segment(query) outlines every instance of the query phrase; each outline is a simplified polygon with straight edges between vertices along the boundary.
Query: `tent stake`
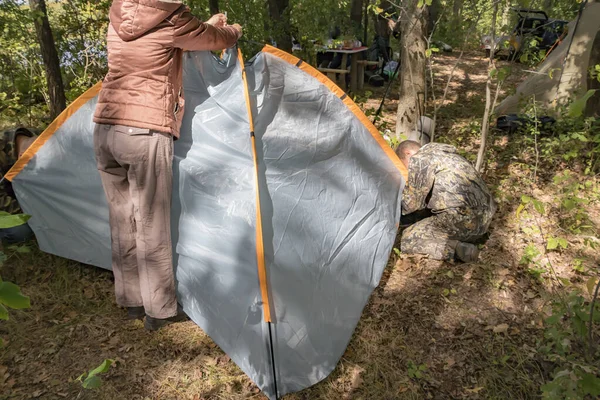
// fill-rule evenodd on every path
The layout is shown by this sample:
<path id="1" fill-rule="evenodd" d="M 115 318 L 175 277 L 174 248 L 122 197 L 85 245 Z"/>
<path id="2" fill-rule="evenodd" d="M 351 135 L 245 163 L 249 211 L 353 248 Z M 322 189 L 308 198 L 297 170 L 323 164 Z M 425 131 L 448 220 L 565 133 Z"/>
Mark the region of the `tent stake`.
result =
<path id="1" fill-rule="evenodd" d="M 271 322 L 268 322 L 269 333 L 270 349 L 272 366 L 274 387 L 274 391 L 276 400 L 279 400 L 278 391 L 277 379 L 275 363 L 274 352 L 274 348 L 273 343 Z"/>

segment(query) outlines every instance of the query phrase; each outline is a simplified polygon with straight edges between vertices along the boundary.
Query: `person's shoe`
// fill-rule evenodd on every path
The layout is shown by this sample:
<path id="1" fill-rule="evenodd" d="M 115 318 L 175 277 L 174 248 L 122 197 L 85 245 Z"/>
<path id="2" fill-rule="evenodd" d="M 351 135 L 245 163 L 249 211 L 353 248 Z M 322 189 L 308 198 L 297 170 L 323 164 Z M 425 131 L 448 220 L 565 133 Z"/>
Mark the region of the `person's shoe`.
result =
<path id="1" fill-rule="evenodd" d="M 147 315 L 144 322 L 144 326 L 146 330 L 151 331 L 156 331 L 164 327 L 173 323 L 182 322 L 187 320 L 188 318 L 181 308 L 178 307 L 178 312 L 175 316 L 163 319 L 154 318 Z"/>
<path id="2" fill-rule="evenodd" d="M 455 254 L 458 259 L 462 261 L 467 263 L 472 262 L 476 262 L 479 257 L 479 251 L 478 247 L 470 243 L 459 242 L 455 249 Z"/>
<path id="3" fill-rule="evenodd" d="M 140 307 L 127 307 L 127 319 L 130 320 L 137 320 L 135 319 L 143 320 L 145 316 L 145 310 L 143 306 L 138 306 Z"/>

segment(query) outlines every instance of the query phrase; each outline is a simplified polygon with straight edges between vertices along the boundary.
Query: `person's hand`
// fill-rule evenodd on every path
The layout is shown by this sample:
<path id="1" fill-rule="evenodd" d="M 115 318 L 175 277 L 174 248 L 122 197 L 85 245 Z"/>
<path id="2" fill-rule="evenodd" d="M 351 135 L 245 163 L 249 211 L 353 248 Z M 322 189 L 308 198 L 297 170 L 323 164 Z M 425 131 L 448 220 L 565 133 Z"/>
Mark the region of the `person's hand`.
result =
<path id="1" fill-rule="evenodd" d="M 211 17 L 206 23 L 212 25 L 216 27 L 222 27 L 226 25 L 227 23 L 227 18 L 224 14 L 220 13 L 221 14 L 216 14 Z"/>
<path id="2" fill-rule="evenodd" d="M 236 24 L 231 25 L 231 27 L 233 27 L 238 33 L 238 37 L 241 37 L 242 35 L 242 29 L 241 25 L 240 25 L 236 23 Z"/>

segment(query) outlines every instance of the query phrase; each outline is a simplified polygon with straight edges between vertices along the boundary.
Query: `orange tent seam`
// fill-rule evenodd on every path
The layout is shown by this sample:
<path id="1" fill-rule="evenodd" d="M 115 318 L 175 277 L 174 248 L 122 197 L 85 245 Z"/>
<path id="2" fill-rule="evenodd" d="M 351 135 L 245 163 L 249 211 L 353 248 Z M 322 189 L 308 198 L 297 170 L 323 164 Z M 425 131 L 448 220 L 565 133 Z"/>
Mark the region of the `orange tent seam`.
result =
<path id="1" fill-rule="evenodd" d="M 12 182 L 15 177 L 20 173 L 39 150 L 56 132 L 64 123 L 84 105 L 101 91 L 102 82 L 98 82 L 75 100 L 47 127 L 12 167 L 5 176 L 6 179 Z"/>
<path id="2" fill-rule="evenodd" d="M 399 171 L 406 181 L 408 178 L 408 170 L 400 160 L 395 153 L 382 136 L 378 130 L 353 100 L 340 88 L 333 82 L 318 70 L 307 63 L 288 53 L 267 44 L 262 51 L 275 56 L 291 64 L 296 66 L 323 84 L 340 99 L 368 130 L 390 160 Z"/>

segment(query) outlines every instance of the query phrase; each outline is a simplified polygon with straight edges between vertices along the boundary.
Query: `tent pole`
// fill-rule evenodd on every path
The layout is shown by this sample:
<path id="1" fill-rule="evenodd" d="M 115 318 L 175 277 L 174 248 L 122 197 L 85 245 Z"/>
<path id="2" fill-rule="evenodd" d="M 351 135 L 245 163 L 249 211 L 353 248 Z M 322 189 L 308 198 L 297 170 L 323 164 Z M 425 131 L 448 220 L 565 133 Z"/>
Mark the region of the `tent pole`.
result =
<path id="1" fill-rule="evenodd" d="M 277 377 L 275 365 L 274 350 L 272 332 L 272 322 L 268 322 L 269 333 L 270 351 L 271 355 L 272 371 L 273 375 L 274 391 L 276 400 L 279 400 L 278 392 Z"/>
<path id="2" fill-rule="evenodd" d="M 244 60 L 240 48 L 237 49 L 239 63 L 242 74 L 242 78 L 245 89 L 244 93 L 247 109 L 249 122 L 250 134 L 255 173 L 256 197 L 256 206 L 257 214 L 256 219 L 257 261 L 258 272 L 261 295 L 263 302 L 263 315 L 264 321 L 268 323 L 269 337 L 269 346 L 271 358 L 275 399 L 279 399 L 278 392 L 273 340 L 272 327 L 271 306 L 267 280 L 266 268 L 264 250 L 262 224 L 260 209 L 259 175 L 258 156 L 256 146 L 256 139 L 254 129 L 254 123 L 249 90 Z"/>

